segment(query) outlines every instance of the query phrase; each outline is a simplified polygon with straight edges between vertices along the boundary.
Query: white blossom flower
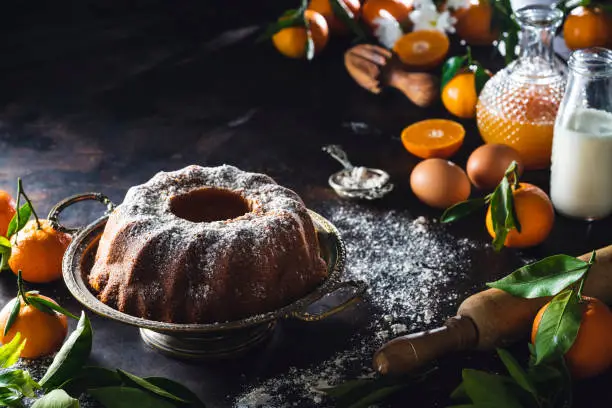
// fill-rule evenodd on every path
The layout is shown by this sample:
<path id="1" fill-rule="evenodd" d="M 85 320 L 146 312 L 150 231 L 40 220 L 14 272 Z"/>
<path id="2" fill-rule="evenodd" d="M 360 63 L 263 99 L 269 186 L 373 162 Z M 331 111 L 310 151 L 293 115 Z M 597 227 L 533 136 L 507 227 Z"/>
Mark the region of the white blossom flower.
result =
<path id="1" fill-rule="evenodd" d="M 410 20 L 414 23 L 413 31 L 428 30 L 437 30 L 442 32 L 455 33 L 454 24 L 456 23 L 456 19 L 450 15 L 450 11 L 445 11 L 441 13 L 438 12 L 433 2 L 430 6 L 422 5 L 410 13 Z"/>
<path id="2" fill-rule="evenodd" d="M 404 33 L 398 21 L 389 13 L 385 10 L 380 10 L 380 16 L 373 20 L 373 22 L 376 28 L 374 32 L 375 36 L 382 45 L 389 49 L 391 49 L 399 38 L 404 35 Z"/>
<path id="3" fill-rule="evenodd" d="M 448 9 L 453 10 L 458 10 L 464 8 L 468 8 L 470 5 L 470 0 L 447 0 L 446 5 Z"/>

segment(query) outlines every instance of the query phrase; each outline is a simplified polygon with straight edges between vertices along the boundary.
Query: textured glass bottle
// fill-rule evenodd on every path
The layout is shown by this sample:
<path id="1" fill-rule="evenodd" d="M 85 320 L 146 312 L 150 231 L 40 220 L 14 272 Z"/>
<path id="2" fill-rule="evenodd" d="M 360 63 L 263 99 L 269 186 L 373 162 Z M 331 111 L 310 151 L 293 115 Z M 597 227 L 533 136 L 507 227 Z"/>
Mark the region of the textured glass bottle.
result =
<path id="1" fill-rule="evenodd" d="M 559 212 L 566 215 L 590 220 L 602 218 L 612 213 L 612 51 L 602 48 L 592 48 L 574 52 L 569 59 L 570 72 L 567 89 L 560 108 L 554 131 L 551 176 L 551 198 L 554 205 Z"/>
<path id="2" fill-rule="evenodd" d="M 565 84 L 564 66 L 555 58 L 552 46 L 554 35 L 561 23 L 563 14 L 560 10 L 544 6 L 529 6 L 516 11 L 516 17 L 521 27 L 520 53 L 518 59 L 499 72 L 487 82 L 479 97 L 477 108 L 477 122 L 480 133 L 485 142 L 506 144 L 518 150 L 526 168 L 531 169 L 548 168 L 550 161 L 554 123 L 560 102 L 563 96 Z"/>

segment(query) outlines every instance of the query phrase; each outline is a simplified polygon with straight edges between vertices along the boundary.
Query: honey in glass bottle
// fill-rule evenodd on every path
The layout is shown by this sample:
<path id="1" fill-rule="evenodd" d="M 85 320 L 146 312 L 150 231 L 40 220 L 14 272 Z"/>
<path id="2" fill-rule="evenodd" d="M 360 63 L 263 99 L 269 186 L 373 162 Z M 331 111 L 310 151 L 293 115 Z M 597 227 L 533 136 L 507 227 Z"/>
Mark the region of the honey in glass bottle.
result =
<path id="1" fill-rule="evenodd" d="M 554 36 L 562 21 L 563 14 L 559 9 L 535 5 L 516 10 L 516 19 L 521 27 L 520 53 L 518 59 L 496 74 L 487 82 L 480 95 L 477 106 L 477 124 L 483 140 L 487 143 L 499 143 L 508 145 L 517 150 L 527 170 L 549 168 L 555 119 L 564 91 L 566 80 L 564 66 L 555 57 L 552 45 Z"/>

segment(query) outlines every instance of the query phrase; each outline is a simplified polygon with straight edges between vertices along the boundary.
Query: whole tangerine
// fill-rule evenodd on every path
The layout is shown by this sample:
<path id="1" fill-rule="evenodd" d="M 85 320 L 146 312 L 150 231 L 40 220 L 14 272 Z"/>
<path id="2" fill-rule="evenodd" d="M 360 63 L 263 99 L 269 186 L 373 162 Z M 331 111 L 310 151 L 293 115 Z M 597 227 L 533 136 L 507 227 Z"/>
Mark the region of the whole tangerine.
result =
<path id="1" fill-rule="evenodd" d="M 6 236 L 9 224 L 16 212 L 15 202 L 9 193 L 0 189 L 0 236 Z"/>
<path id="2" fill-rule="evenodd" d="M 298 59 L 306 57 L 306 51 L 307 31 L 306 27 L 288 27 L 279 31 L 272 36 L 273 43 L 279 52 L 288 57 Z M 326 45 L 328 40 L 328 27 L 325 18 L 320 14 L 311 10 L 305 10 L 305 17 L 309 23 L 310 32 L 314 45 L 314 50 L 315 54 L 320 53 Z"/>
<path id="3" fill-rule="evenodd" d="M 589 297 L 583 297 L 582 301 L 584 305 L 580 328 L 573 344 L 565 355 L 565 359 L 572 376 L 577 379 L 581 379 L 593 377 L 604 372 L 612 365 L 612 347 L 610 347 L 610 339 L 612 335 L 612 313 L 608 307 L 598 299 Z M 531 337 L 531 342 L 535 344 L 537 334 L 542 317 L 550 303 L 546 303 L 538 312 L 533 323 Z"/>
<path id="4" fill-rule="evenodd" d="M 588 7 L 580 6 L 573 9 L 565 21 L 563 28 L 563 33 L 566 44 L 569 49 L 573 50 L 599 46 L 604 47 L 612 43 L 612 29 L 609 25 L 610 19 L 605 11 L 597 7 Z"/>
<path id="5" fill-rule="evenodd" d="M 11 239 L 12 249 L 8 264 L 15 274 L 21 269 L 24 281 L 38 283 L 46 283 L 60 279 L 62 275 L 62 262 L 63 256 L 71 240 L 70 235 L 53 229 L 48 220 L 42 219 L 38 220 L 31 220 L 16 234 Z"/>
<path id="6" fill-rule="evenodd" d="M 21 333 L 21 338 L 27 340 L 24 349 L 22 350 L 21 357 L 29 359 L 34 359 L 50 355 L 60 348 L 66 337 L 68 328 L 67 317 L 54 311 L 51 313 L 44 312 L 31 305 L 26 304 L 21 297 L 14 299 L 6 304 L 0 312 L 0 341 L 4 344 L 10 342 L 17 333 Z M 3 334 L 14 303 L 18 298 L 20 302 L 20 309 L 17 318 L 11 326 L 6 335 Z M 28 295 L 28 297 L 35 296 L 57 304 L 54 300 L 42 295 Z"/>
<path id="7" fill-rule="evenodd" d="M 474 73 L 470 72 L 465 72 L 457 75 L 448 82 L 444 87 L 442 91 L 442 101 L 447 110 L 452 114 L 461 118 L 474 118 L 476 114 L 476 106 L 478 101 L 478 97 L 476 92 L 475 77 Z"/>
<path id="8" fill-rule="evenodd" d="M 329 0 L 311 0 L 307 8 L 317 12 L 323 16 L 327 22 L 328 26 L 330 32 L 336 34 L 345 34 L 349 32 L 349 29 L 343 21 L 335 13 Z M 356 20 L 359 18 L 359 13 L 361 6 L 360 0 L 340 0 L 353 15 L 353 19 Z"/>
<path id="9" fill-rule="evenodd" d="M 368 0 L 363 4 L 361 15 L 362 21 L 370 28 L 372 32 L 377 28 L 377 19 L 389 16 L 395 19 L 398 23 L 404 27 L 407 27 L 411 25 L 409 15 L 414 7 L 413 0 Z"/>
<path id="10" fill-rule="evenodd" d="M 491 24 L 493 13 L 493 9 L 489 0 L 470 0 L 469 7 L 457 10 L 453 15 L 457 20 L 455 27 L 456 32 L 458 36 L 466 41 L 470 45 L 490 45 L 499 38 L 499 30 L 495 29 L 491 30 Z"/>
<path id="11" fill-rule="evenodd" d="M 554 223 L 554 211 L 552 203 L 546 193 L 538 187 L 528 183 L 520 183 L 518 188 L 513 191 L 514 207 L 521 229 L 520 233 L 515 229 L 509 231 L 504 244 L 505 247 L 520 248 L 529 247 L 537 245 L 541 243 L 547 238 L 551 231 Z M 489 206 L 486 217 L 486 228 L 493 239 L 496 236 L 492 221 L 491 206 Z"/>

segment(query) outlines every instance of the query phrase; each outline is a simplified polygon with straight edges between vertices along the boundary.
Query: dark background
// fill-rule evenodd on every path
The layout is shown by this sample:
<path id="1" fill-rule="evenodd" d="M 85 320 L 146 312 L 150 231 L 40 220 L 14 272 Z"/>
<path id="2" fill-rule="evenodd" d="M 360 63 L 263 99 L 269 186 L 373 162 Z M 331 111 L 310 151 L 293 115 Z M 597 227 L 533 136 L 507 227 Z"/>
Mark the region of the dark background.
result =
<path id="1" fill-rule="evenodd" d="M 249 170 L 268 173 L 280 183 L 296 190 L 312 208 L 345 205 L 326 184 L 327 177 L 340 168 L 320 151 L 322 144 L 341 143 L 355 162 L 388 170 L 398 186 L 389 197 L 375 203 L 361 203 L 364 213 L 374 209 L 407 210 L 415 216 L 437 217 L 439 213 L 420 204 L 408 189 L 409 173 L 418 160 L 405 152 L 399 140 L 401 129 L 412 122 L 430 117 L 451 117 L 440 105 L 420 110 L 393 90 L 376 97 L 357 87 L 343 69 L 342 54 L 351 41 L 336 38 L 314 62 L 286 60 L 267 43 L 254 44 L 258 28 L 295 4 L 284 1 L 201 1 L 133 1 L 25 2 L 7 4 L 0 19 L 0 188 L 14 192 L 16 178 L 20 175 L 39 212 L 45 214 L 54 203 L 71 194 L 86 191 L 102 191 L 119 204 L 128 187 L 144 182 L 159 170 L 175 170 L 188 164 L 217 165 L 225 162 Z M 183 363 L 163 357 L 143 346 L 135 329 L 100 319 L 94 319 L 95 339 L 93 359 L 100 364 L 123 367 L 144 375 L 163 375 L 183 381 L 213 407 L 229 406 L 236 394 L 265 376 L 282 373 L 288 366 L 307 367 L 342 349 L 355 331 L 363 330 L 367 304 L 313 328 L 294 323 L 283 325 L 265 350 L 240 360 L 210 364 Z M 589 224 L 558 217 L 552 236 L 542 246 L 519 253 L 509 250 L 500 256 L 488 253 L 473 272 L 474 280 L 456 285 L 478 289 L 487 281 L 508 273 L 525 257 L 533 258 L 556 253 L 581 254 L 610 243 L 610 220 Z M 462 367 L 501 369 L 493 353 L 470 353 L 440 362 L 441 370 L 416 391 L 407 392 L 396 398 L 394 406 L 446 406 L 448 393 L 458 384 Z M 608 375 L 577 385 L 576 407 L 600 406 L 612 397 Z M 486 242 L 489 238 L 481 225 L 467 220 L 451 227 L 453 234 Z M 455 161 L 462 166 L 472 149 L 481 143 L 473 121 L 463 121 L 467 131 L 466 141 Z M 72 223 L 85 224 L 100 215 L 95 205 L 82 205 L 70 214 Z M 42 288 L 73 310 L 79 309 L 60 283 Z M 494 71 L 501 64 L 490 49 L 474 50 L 479 59 Z M 2 304 L 13 296 L 13 275 L 0 276 Z M 524 178 L 548 190 L 548 172 L 531 172 Z M 452 314 L 456 305 L 450 305 L 446 314 Z M 453 52 L 461 50 L 455 42 Z"/>

